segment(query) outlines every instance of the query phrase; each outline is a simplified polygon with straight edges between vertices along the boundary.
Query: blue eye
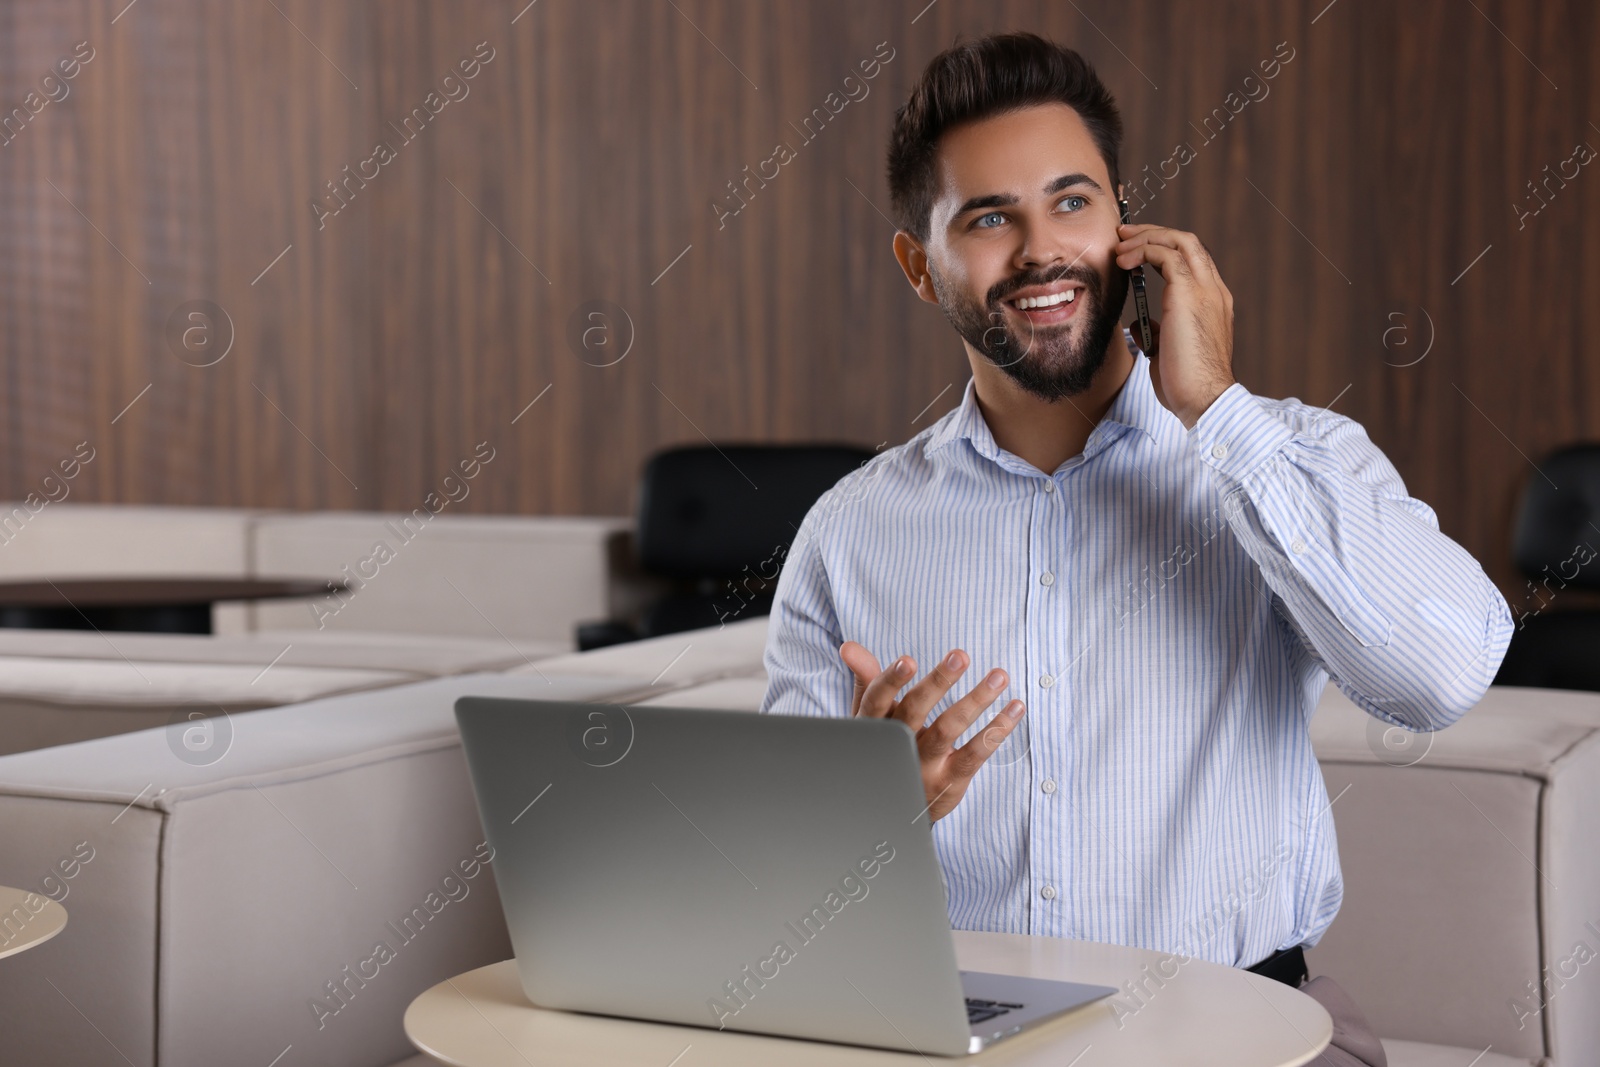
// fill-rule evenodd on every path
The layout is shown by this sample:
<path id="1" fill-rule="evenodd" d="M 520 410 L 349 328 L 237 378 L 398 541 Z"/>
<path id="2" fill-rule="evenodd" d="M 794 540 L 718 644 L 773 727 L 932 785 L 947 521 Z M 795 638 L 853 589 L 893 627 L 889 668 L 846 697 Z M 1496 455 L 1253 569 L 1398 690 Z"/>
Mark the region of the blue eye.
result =
<path id="1" fill-rule="evenodd" d="M 976 219 L 974 225 L 983 228 L 993 228 L 985 225 L 985 220 L 990 219 L 1003 219 L 1004 217 L 1000 212 L 990 212 Z"/>
<path id="2" fill-rule="evenodd" d="M 1077 195 L 1073 195 L 1063 199 L 1062 204 L 1064 205 L 1072 201 L 1078 201 L 1081 207 L 1073 210 L 1080 210 L 1082 205 L 1086 205 L 1087 201 L 1085 197 Z"/>

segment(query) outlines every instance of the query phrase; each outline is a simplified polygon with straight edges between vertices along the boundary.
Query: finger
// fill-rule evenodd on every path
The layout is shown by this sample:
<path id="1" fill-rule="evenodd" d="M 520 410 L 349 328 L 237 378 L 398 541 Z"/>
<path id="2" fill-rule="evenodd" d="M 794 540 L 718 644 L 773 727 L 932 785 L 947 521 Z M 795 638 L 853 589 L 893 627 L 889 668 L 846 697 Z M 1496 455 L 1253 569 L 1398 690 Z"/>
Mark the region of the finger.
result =
<path id="1" fill-rule="evenodd" d="M 953 649 L 928 674 L 900 699 L 896 715 L 915 731 L 922 729 L 929 711 L 941 700 L 970 664 L 963 650 Z"/>
<path id="2" fill-rule="evenodd" d="M 973 777 L 977 771 L 999 748 L 1015 729 L 1024 714 L 1025 707 L 1021 699 L 1014 699 L 977 734 L 953 753 L 947 767 L 951 774 L 966 779 Z"/>
<path id="3" fill-rule="evenodd" d="M 1127 225 L 1118 227 L 1119 240 L 1113 247 L 1115 251 L 1121 251 L 1138 243 L 1142 243 L 1162 234 L 1170 234 L 1176 232 L 1167 227 L 1147 224 L 1145 225 Z"/>
<path id="4" fill-rule="evenodd" d="M 840 647 L 839 656 L 860 682 L 866 683 L 883 671 L 874 655 L 862 645 L 854 641 L 846 641 Z"/>
<path id="5" fill-rule="evenodd" d="M 1147 243 L 1154 243 L 1176 248 L 1182 248 L 1191 243 L 1199 247 L 1198 238 L 1192 233 L 1167 227 L 1155 226 L 1125 227 L 1118 233 L 1123 233 L 1115 247 L 1119 250 L 1138 244 Z"/>
<path id="6" fill-rule="evenodd" d="M 1149 363 L 1149 374 L 1153 390 L 1162 406 L 1171 411 L 1171 407 L 1166 400 L 1160 378 L 1158 358 L 1152 356 Z"/>
<path id="7" fill-rule="evenodd" d="M 1207 278 L 1215 285 L 1221 286 L 1221 276 L 1214 259 L 1202 241 L 1193 233 L 1178 231 L 1177 236 L 1180 248 L 1198 276 Z"/>
<path id="8" fill-rule="evenodd" d="M 1195 274 L 1193 267 L 1181 250 L 1167 245 L 1144 242 L 1116 255 L 1116 263 L 1125 270 L 1141 264 L 1153 265 L 1167 283 L 1175 285 L 1190 283 L 1200 284 L 1204 277 Z"/>
<path id="9" fill-rule="evenodd" d="M 1217 285 L 1222 285 L 1220 271 L 1216 264 L 1215 258 L 1211 253 L 1208 247 L 1198 237 L 1194 237 L 1194 244 L 1197 250 L 1197 256 L 1211 272 Z"/>
<path id="10" fill-rule="evenodd" d="M 937 794 L 930 799 L 927 811 L 931 822 L 935 822 L 946 815 L 957 806 L 963 797 L 971 780 L 952 778 L 950 782 L 944 784 Z"/>
<path id="11" fill-rule="evenodd" d="M 862 693 L 857 713 L 863 717 L 890 717 L 897 708 L 897 693 L 912 679 L 915 669 L 915 661 L 905 655 L 895 660 L 883 671 L 867 683 Z"/>
<path id="12" fill-rule="evenodd" d="M 1154 229 L 1122 240 L 1113 246 L 1113 250 L 1118 256 L 1133 249 L 1151 246 L 1158 246 L 1183 251 L 1182 233 L 1168 229 Z"/>
<path id="13" fill-rule="evenodd" d="M 841 659 L 853 674 L 855 681 L 852 699 L 851 714 L 853 718 L 858 712 L 861 700 L 868 683 L 882 672 L 875 657 L 865 647 L 854 641 L 846 641 L 841 645 L 839 652 Z"/>
<path id="14" fill-rule="evenodd" d="M 964 696 L 945 709 L 919 736 L 919 749 L 925 757 L 935 757 L 949 752 L 956 741 L 988 706 L 998 698 L 1009 681 L 1004 669 L 995 668 L 988 673 L 982 681 Z"/>
<path id="15" fill-rule="evenodd" d="M 1192 275 L 1199 279 L 1221 283 L 1220 273 L 1208 251 L 1196 235 L 1185 231 L 1162 228 L 1131 236 L 1113 247 L 1120 259 L 1120 254 L 1133 248 L 1155 245 L 1178 250 Z"/>

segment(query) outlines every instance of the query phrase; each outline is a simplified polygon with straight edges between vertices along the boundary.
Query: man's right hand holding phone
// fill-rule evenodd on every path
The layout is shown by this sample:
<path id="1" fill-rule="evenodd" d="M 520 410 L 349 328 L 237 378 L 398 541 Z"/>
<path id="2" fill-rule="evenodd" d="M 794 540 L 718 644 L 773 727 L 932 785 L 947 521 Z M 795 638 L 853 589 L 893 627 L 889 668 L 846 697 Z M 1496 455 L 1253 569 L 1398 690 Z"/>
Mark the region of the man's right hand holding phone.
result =
<path id="1" fill-rule="evenodd" d="M 1004 690 L 1008 675 L 997 667 L 964 696 L 947 707 L 930 725 L 926 720 L 931 709 L 946 694 L 969 665 L 965 652 L 956 648 L 903 696 L 896 696 L 912 680 L 917 665 L 908 655 L 896 659 L 886 671 L 863 645 L 848 640 L 840 648 L 840 657 L 856 678 L 851 715 L 898 719 L 911 729 L 916 739 L 930 821 L 936 821 L 957 806 L 976 772 L 1003 743 L 1021 719 L 1025 709 L 1022 700 L 1012 700 L 979 733 L 957 749 L 955 742 Z"/>

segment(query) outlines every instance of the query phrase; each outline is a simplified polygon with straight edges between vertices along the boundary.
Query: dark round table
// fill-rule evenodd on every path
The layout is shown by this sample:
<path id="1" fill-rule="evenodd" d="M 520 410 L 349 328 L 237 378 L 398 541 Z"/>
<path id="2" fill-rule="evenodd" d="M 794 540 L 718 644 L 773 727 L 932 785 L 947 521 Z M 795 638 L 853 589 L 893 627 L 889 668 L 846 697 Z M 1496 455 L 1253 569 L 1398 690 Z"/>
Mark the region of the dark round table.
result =
<path id="1" fill-rule="evenodd" d="M 345 591 L 347 582 L 299 578 L 277 579 L 166 577 L 76 578 L 0 581 L 0 627 L 14 628 L 131 631 L 208 634 L 212 632 L 211 616 L 214 603 L 292 598 L 307 599 Z"/>

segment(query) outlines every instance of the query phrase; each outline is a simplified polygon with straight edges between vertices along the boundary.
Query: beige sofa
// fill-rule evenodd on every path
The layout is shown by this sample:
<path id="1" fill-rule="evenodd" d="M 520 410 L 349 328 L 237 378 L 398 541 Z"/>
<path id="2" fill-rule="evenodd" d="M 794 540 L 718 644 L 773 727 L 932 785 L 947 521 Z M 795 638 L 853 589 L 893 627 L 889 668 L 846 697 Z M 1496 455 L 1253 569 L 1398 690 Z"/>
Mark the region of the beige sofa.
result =
<path id="1" fill-rule="evenodd" d="M 0 1033 L 0 1062 L 122 1062 L 106 1050 L 111 1042 L 137 1067 L 270 1062 L 291 1045 L 294 1063 L 356 1067 L 427 1063 L 406 1047 L 399 1019 L 411 996 L 443 978 L 509 954 L 489 867 L 363 986 L 347 975 L 427 893 L 481 841 L 449 705 L 467 692 L 754 709 L 762 696 L 765 618 L 525 665 L 503 673 L 457 676 L 239 715 L 228 759 L 200 769 L 176 759 L 162 730 L 0 758 L 0 883 L 36 888 L 81 841 L 97 850 L 70 881 L 55 879 L 71 919 L 63 935 L 0 966 L 0 998 L 16 1021 Z M 1587 1067 L 1600 1062 L 1600 962 L 1571 966 L 1577 943 L 1600 946 L 1600 867 L 1584 833 L 1600 816 L 1600 696 L 1497 687 L 1458 724 L 1436 736 L 1420 760 L 1393 755 L 1388 737 L 1330 685 L 1312 722 L 1337 825 L 1346 884 L 1344 909 L 1310 957 L 1312 971 L 1336 976 L 1384 1036 L 1391 1067 Z M 1554 995 L 1533 1003 L 1524 986 L 1549 974 Z"/>
<path id="2" fill-rule="evenodd" d="M 625 609 L 629 593 L 622 579 L 632 520 L 620 518 L 544 516 L 437 516 L 425 521 L 407 514 L 315 513 L 258 517 L 250 526 L 251 574 L 266 577 L 317 575 L 349 581 L 348 592 L 301 603 L 259 603 L 248 609 L 249 629 L 313 639 L 353 633 L 447 634 L 501 641 L 542 641 L 570 650 L 576 623 Z"/>
<path id="3" fill-rule="evenodd" d="M 399 1024 L 406 1004 L 421 990 L 454 974 L 510 955 L 490 865 L 466 878 L 483 840 L 454 725 L 453 701 L 468 693 L 576 700 L 647 698 L 721 673 L 690 671 L 680 659 L 672 679 L 649 684 L 662 646 L 643 642 L 642 669 L 564 673 L 554 670 L 459 675 L 229 716 L 230 743 L 223 758 L 201 764 L 184 758 L 171 730 L 155 729 L 0 757 L 0 883 L 57 896 L 70 916 L 63 934 L 0 965 L 1 1064 L 130 1062 L 140 1067 L 267 1065 L 292 1045 L 284 1064 L 377 1067 L 413 1058 Z M 760 619 L 698 638 L 709 662 L 759 665 L 765 626 Z M 388 942 L 394 958 L 361 976 L 379 941 Z"/>
<path id="4" fill-rule="evenodd" d="M 1590 834 L 1600 822 L 1600 694 L 1497 686 L 1457 724 L 1433 736 L 1389 734 L 1329 686 L 1311 727 L 1333 807 L 1347 892 L 1339 915 L 1308 959 L 1313 973 L 1327 972 L 1348 989 L 1392 1050 L 1391 1067 L 1464 1067 L 1482 1052 L 1477 1067 L 1530 1063 L 1572 1067 L 1600 1064 L 1600 860 Z"/>
<path id="5" fill-rule="evenodd" d="M 642 592 L 627 563 L 630 522 L 616 518 L 439 515 L 428 518 L 388 513 L 286 513 L 248 510 L 59 504 L 48 506 L 0 539 L 0 578 L 143 576 L 328 578 L 349 581 L 348 591 L 300 601 L 218 605 L 212 614 L 216 636 L 0 630 L 0 755 L 201 717 L 288 704 L 427 678 L 531 664 L 572 649 L 575 624 L 626 609 Z"/>
<path id="6" fill-rule="evenodd" d="M 0 755 L 153 727 L 461 673 L 530 665 L 561 649 L 555 642 L 506 641 L 422 635 L 345 636 L 340 642 L 307 641 L 292 633 L 281 639 L 260 635 L 224 636 L 0 629 Z"/>

